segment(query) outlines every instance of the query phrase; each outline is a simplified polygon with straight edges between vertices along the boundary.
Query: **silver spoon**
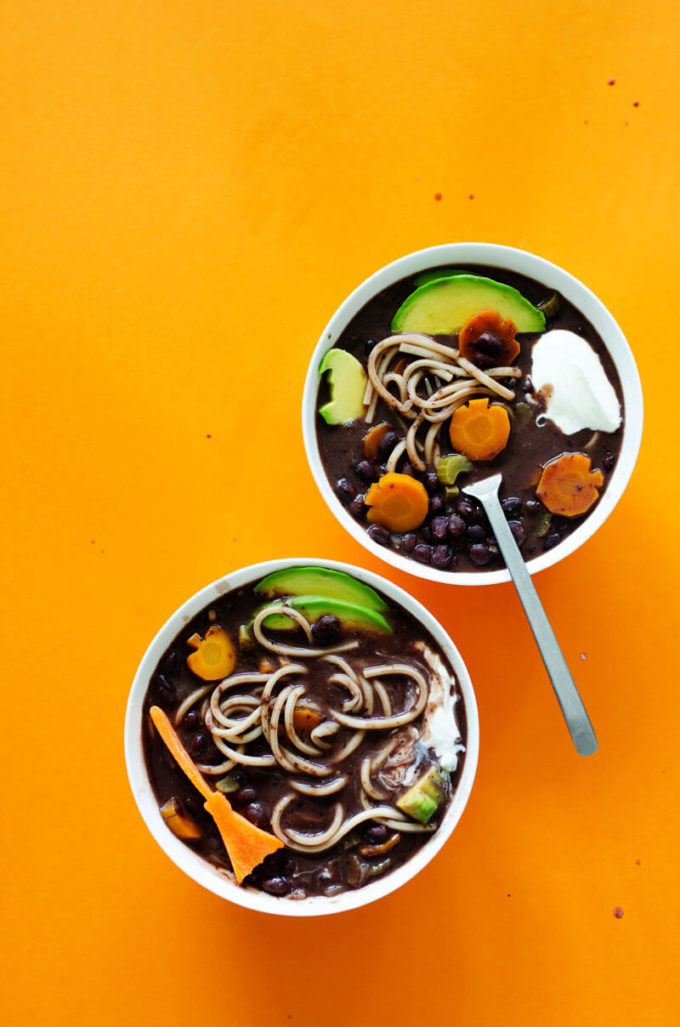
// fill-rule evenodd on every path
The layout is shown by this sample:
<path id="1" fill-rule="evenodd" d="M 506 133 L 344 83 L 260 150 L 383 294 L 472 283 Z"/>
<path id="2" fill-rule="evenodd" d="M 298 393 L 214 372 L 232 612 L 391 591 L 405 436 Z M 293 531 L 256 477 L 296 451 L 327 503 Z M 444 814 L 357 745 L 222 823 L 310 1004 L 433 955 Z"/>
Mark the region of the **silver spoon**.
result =
<path id="1" fill-rule="evenodd" d="M 462 488 L 463 492 L 477 499 L 484 508 L 530 625 L 574 744 L 579 754 L 584 756 L 593 754 L 599 745 L 582 701 L 539 598 L 511 530 L 508 525 L 498 497 L 498 490 L 503 477 L 497 474 Z"/>

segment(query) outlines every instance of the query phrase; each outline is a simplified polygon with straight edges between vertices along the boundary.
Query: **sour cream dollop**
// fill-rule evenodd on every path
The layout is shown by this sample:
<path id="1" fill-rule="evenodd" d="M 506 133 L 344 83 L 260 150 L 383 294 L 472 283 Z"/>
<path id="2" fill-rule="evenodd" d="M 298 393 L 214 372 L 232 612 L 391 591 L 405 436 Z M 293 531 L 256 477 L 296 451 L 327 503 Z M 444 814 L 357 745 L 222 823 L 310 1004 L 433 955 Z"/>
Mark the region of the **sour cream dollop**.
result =
<path id="1" fill-rule="evenodd" d="M 546 402 L 546 416 L 565 434 L 570 435 L 585 429 L 595 431 L 614 432 L 621 424 L 621 411 L 619 401 L 596 352 L 584 338 L 568 330 L 557 329 L 546 332 L 533 346 L 531 378 L 535 389 L 544 395 Z"/>

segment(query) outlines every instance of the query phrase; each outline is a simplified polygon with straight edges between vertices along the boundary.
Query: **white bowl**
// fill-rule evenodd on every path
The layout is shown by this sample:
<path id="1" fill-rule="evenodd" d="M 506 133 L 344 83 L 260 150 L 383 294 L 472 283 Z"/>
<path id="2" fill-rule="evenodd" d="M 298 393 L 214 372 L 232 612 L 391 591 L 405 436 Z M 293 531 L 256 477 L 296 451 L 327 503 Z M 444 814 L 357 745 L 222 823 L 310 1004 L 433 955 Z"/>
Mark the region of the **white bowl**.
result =
<path id="1" fill-rule="evenodd" d="M 129 697 L 125 726 L 125 753 L 128 775 L 135 800 L 149 831 L 169 858 L 194 881 L 223 898 L 241 906 L 261 912 L 295 916 L 315 916 L 345 911 L 367 904 L 396 890 L 416 875 L 444 845 L 458 823 L 467 802 L 475 776 L 479 747 L 479 726 L 475 696 L 467 669 L 453 642 L 428 610 L 400 588 L 371 572 L 343 563 L 328 560 L 295 558 L 269 561 L 239 569 L 205 587 L 185 602 L 166 622 L 147 649 L 136 674 Z M 366 583 L 406 610 L 429 632 L 448 659 L 456 675 L 464 705 L 467 723 L 466 751 L 461 774 L 452 800 L 438 829 L 410 859 L 385 877 L 353 890 L 329 897 L 309 897 L 299 901 L 281 898 L 237 885 L 234 879 L 191 850 L 170 831 L 163 820 L 148 775 L 142 744 L 142 709 L 151 678 L 162 655 L 190 619 L 228 592 L 252 583 L 273 572 L 290 566 L 321 566 L 343 571 Z"/>
<path id="2" fill-rule="evenodd" d="M 303 436 L 308 459 L 314 478 L 330 510 L 353 537 L 374 555 L 403 571 L 438 582 L 468 585 L 494 584 L 511 580 L 507 569 L 467 572 L 441 570 L 418 562 L 372 541 L 364 527 L 353 518 L 337 497 L 326 475 L 319 451 L 316 429 L 317 398 L 320 381 L 318 369 L 324 354 L 334 346 L 353 317 L 378 293 L 400 280 L 437 266 L 467 264 L 501 268 L 527 276 L 560 293 L 590 321 L 601 337 L 618 371 L 624 396 L 624 425 L 621 451 L 606 491 L 593 510 L 574 531 L 556 546 L 527 562 L 528 571 L 533 574 L 554 564 L 581 546 L 605 521 L 622 495 L 633 471 L 641 440 L 643 416 L 642 392 L 638 372 L 630 347 L 615 320 L 599 299 L 583 284 L 563 269 L 536 255 L 514 248 L 488 243 L 453 243 L 426 248 L 398 259 L 373 274 L 354 290 L 336 311 L 321 335 L 311 358 L 303 394 Z"/>

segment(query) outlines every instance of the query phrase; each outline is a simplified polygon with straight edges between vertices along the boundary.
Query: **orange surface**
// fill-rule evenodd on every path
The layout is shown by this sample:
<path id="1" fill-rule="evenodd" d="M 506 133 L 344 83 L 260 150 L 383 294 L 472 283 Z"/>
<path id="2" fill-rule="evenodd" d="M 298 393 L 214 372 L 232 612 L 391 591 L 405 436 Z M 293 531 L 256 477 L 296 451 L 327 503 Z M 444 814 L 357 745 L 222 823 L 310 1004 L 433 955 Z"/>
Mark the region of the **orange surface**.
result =
<path id="1" fill-rule="evenodd" d="M 9 1025 L 232 1024 L 239 1027 L 447 1023 L 483 1025 L 666 1025 L 678 1022 L 678 485 L 674 362 L 661 357 L 676 346 L 680 219 L 677 189 L 680 12 L 671 0 L 452 3 L 168 0 L 5 0 L 0 11 L 2 267 L 2 607 L 4 702 L 2 797 L 2 1022 Z M 452 841 L 416 881 L 374 906 L 315 922 L 268 918 L 228 905 L 183 877 L 152 842 L 132 801 L 123 765 L 122 728 L 128 688 L 146 644 L 169 613 L 194 590 L 238 565 L 285 554 L 333 555 L 391 575 L 432 608 L 457 640 L 476 685 L 483 733 L 479 772 L 471 802 Z M 536 581 L 599 734 L 601 750 L 589 760 L 576 757 L 511 588 L 455 590 L 389 571 L 342 532 L 318 496 L 306 467 L 299 424 L 301 389 L 309 353 L 332 310 L 363 277 L 391 259 L 427 244 L 478 238 L 527 248 L 557 262 L 592 286 L 618 318 L 637 355 L 646 397 L 646 430 L 639 465 L 624 499 L 594 540 Z"/>

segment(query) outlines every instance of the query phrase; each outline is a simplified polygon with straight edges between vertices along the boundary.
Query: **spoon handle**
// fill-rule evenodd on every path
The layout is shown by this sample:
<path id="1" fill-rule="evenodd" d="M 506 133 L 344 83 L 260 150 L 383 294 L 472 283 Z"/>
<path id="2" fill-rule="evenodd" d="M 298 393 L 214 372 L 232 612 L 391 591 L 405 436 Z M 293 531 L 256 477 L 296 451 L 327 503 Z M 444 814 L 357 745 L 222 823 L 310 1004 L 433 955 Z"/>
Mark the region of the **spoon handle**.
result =
<path id="1" fill-rule="evenodd" d="M 532 581 L 501 507 L 496 489 L 492 494 L 476 495 L 484 507 L 528 620 L 576 749 L 580 755 L 592 755 L 598 748 L 597 740 L 583 703 Z"/>

